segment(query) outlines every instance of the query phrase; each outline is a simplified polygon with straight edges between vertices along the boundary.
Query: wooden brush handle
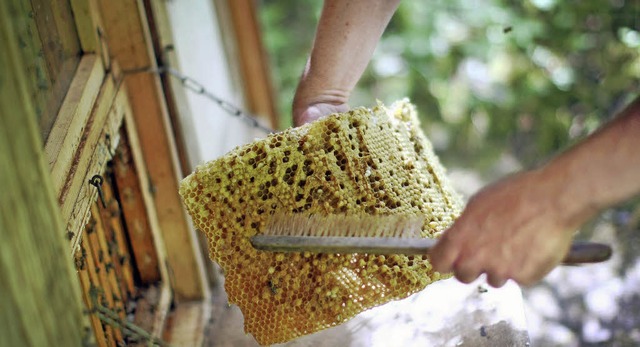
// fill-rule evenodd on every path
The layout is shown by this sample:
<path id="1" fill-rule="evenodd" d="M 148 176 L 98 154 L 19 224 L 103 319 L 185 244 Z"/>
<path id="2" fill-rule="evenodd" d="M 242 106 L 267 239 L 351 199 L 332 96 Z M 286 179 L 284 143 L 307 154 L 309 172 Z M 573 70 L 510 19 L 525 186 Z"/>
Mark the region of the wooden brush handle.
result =
<path id="1" fill-rule="evenodd" d="M 589 263 L 596 263 L 608 260 L 612 254 L 612 250 L 610 246 L 606 244 L 592 242 L 578 241 L 577 242 L 573 242 L 568 253 L 565 257 L 562 262 L 563 265 L 575 265 Z"/>
<path id="2" fill-rule="evenodd" d="M 279 252 L 303 252 L 337 254 L 364 253 L 371 254 L 402 254 L 409 255 L 426 254 L 428 250 L 436 244 L 437 240 L 433 239 L 419 239 L 384 237 L 351 237 L 329 236 L 286 236 L 256 235 L 251 238 L 251 242 L 255 249 Z"/>
<path id="3" fill-rule="evenodd" d="M 256 235 L 251 238 L 251 242 L 254 248 L 261 250 L 276 252 L 300 252 L 342 254 L 356 253 L 379 254 L 385 255 L 390 254 L 421 255 L 426 254 L 438 241 L 434 239 L 395 238 L 387 237 L 337 237 Z M 589 242 L 573 242 L 569 252 L 562 262 L 563 265 L 576 265 L 586 263 L 595 263 L 608 260 L 612 253 L 611 247 L 605 244 Z"/>

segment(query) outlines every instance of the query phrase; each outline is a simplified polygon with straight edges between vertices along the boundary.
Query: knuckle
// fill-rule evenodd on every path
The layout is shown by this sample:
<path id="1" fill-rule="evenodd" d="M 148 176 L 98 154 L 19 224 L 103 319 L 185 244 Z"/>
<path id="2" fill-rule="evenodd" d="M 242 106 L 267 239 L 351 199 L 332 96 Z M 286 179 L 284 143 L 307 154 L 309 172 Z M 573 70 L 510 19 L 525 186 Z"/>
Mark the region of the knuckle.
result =
<path id="1" fill-rule="evenodd" d="M 451 268 L 451 262 L 444 258 L 444 256 L 440 253 L 435 253 L 437 252 L 431 253 L 430 251 L 429 256 L 429 262 L 431 263 L 433 270 L 440 272 L 449 272 Z"/>
<path id="2" fill-rule="evenodd" d="M 454 268 L 455 277 L 461 282 L 468 283 L 472 282 L 477 279 L 481 272 L 476 265 L 477 263 L 468 259 L 464 259 L 464 260 L 456 264 Z"/>
<path id="3" fill-rule="evenodd" d="M 497 266 L 492 270 L 492 274 L 496 277 L 504 279 L 506 279 L 510 278 L 510 274 L 509 269 L 503 266 Z"/>
<path id="4" fill-rule="evenodd" d="M 495 288 L 499 288 L 503 286 L 509 278 L 497 275 L 488 274 L 488 278 L 487 281 L 491 286 Z"/>
<path id="5" fill-rule="evenodd" d="M 455 275 L 456 279 L 461 282 L 467 284 L 468 284 L 474 281 L 477 277 L 470 274 L 465 274 L 458 272 L 456 272 Z"/>

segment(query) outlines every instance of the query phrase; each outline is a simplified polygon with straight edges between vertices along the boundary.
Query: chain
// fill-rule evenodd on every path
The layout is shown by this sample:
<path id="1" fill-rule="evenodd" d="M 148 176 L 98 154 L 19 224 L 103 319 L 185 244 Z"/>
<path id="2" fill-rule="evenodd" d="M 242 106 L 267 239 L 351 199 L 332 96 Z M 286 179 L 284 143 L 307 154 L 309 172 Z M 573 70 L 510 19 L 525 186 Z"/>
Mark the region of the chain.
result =
<path id="1" fill-rule="evenodd" d="M 254 128 L 256 128 L 268 134 L 274 133 L 275 130 L 262 124 L 256 116 L 244 111 L 230 102 L 227 101 L 217 96 L 208 90 L 199 82 L 195 79 L 185 75 L 170 67 L 165 66 L 161 66 L 156 68 L 143 68 L 124 71 L 125 74 L 144 73 L 151 73 L 159 75 L 166 74 L 178 80 L 184 88 L 190 90 L 195 93 L 203 96 L 217 104 L 221 108 L 230 115 L 242 119 Z"/>

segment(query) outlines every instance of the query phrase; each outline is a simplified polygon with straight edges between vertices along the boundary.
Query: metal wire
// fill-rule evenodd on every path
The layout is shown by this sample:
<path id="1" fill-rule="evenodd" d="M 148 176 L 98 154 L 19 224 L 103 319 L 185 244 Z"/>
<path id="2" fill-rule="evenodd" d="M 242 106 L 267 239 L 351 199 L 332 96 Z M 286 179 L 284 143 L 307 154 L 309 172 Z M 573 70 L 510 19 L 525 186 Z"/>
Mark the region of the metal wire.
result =
<path id="1" fill-rule="evenodd" d="M 120 317 L 118 313 L 100 304 L 98 299 L 101 289 L 92 285 L 89 292 L 93 308 L 89 314 L 96 314 L 100 321 L 113 327 L 120 329 L 122 333 L 139 341 L 146 341 L 148 346 L 172 347 L 172 345 L 148 332 L 142 328 L 131 322 Z"/>

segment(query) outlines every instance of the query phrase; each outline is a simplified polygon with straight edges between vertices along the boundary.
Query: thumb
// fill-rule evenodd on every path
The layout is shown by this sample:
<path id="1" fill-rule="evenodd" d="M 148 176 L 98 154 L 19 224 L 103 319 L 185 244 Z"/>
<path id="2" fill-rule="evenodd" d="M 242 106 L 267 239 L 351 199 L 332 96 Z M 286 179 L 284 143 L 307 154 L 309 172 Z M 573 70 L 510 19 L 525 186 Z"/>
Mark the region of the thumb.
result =
<path id="1" fill-rule="evenodd" d="M 317 106 L 313 105 L 306 108 L 300 113 L 294 114 L 293 119 L 295 127 L 300 126 L 314 121 L 324 116 L 320 110 Z"/>

